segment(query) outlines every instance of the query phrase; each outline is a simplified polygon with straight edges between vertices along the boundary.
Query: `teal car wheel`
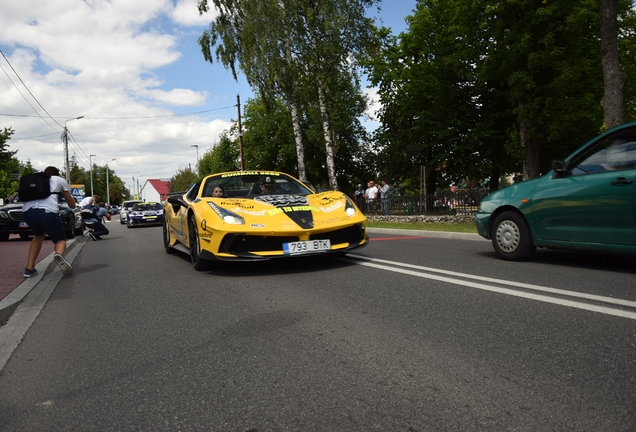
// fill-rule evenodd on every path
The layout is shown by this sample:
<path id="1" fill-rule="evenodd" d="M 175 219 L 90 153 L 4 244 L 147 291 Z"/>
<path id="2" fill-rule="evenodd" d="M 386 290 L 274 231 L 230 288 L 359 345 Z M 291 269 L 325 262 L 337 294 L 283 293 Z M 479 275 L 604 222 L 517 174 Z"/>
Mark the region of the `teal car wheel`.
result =
<path id="1" fill-rule="evenodd" d="M 536 248 L 533 243 L 530 230 L 525 220 L 519 213 L 512 211 L 506 211 L 499 215 L 495 220 L 493 227 L 492 244 L 497 254 L 501 259 L 513 261 L 521 261 L 529 259 L 533 254 Z"/>

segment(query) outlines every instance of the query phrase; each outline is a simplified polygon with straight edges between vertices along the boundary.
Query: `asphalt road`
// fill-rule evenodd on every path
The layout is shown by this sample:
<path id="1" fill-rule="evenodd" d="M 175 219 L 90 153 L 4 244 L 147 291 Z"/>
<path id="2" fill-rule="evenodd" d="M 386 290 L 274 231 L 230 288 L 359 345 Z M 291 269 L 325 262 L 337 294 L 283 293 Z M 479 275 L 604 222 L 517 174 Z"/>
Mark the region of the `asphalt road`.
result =
<path id="1" fill-rule="evenodd" d="M 307 431 L 440 431 L 527 430 L 636 431 L 636 292 L 633 259 L 540 250 L 534 262 L 512 263 L 497 260 L 489 242 L 481 241 L 373 234 L 370 246 L 343 259 L 308 259 L 252 264 L 226 264 L 211 272 L 195 272 L 185 255 L 168 255 L 163 251 L 160 227 L 129 229 L 115 221 L 107 226 L 113 233 L 100 242 L 88 241 L 74 262 L 75 275 L 62 280 L 0 375 L 0 431 L 98 430 Z"/>

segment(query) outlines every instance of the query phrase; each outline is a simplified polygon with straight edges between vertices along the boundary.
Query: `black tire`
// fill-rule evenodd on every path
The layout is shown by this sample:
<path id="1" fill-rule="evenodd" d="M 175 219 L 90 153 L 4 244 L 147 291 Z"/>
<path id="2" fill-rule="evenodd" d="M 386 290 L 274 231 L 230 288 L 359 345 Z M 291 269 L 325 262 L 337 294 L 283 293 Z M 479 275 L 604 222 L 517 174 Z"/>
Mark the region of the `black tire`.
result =
<path id="1" fill-rule="evenodd" d="M 10 233 L 11 232 L 8 231 L 0 233 L 0 241 L 8 241 L 10 236 Z"/>
<path id="2" fill-rule="evenodd" d="M 496 218 L 492 226 L 492 244 L 500 259 L 512 261 L 523 261 L 529 259 L 534 253 L 536 248 L 532 241 L 532 237 L 531 232 L 524 217 L 520 213 L 513 211 L 505 211 Z"/>
<path id="3" fill-rule="evenodd" d="M 85 223 L 82 221 L 80 225 L 80 226 L 75 228 L 74 232 L 76 236 L 83 235 L 85 228 Z"/>
<path id="4" fill-rule="evenodd" d="M 210 263 L 200 257 L 200 247 L 198 231 L 196 224 L 196 220 L 193 214 L 189 220 L 189 235 L 190 245 L 189 249 L 191 260 L 193 266 L 196 271 L 201 271 L 206 270 L 210 267 Z"/>
<path id="5" fill-rule="evenodd" d="M 164 216 L 164 220 L 162 225 L 163 227 L 163 237 L 164 247 L 167 254 L 172 254 L 176 253 L 176 251 L 170 244 L 171 239 L 170 238 L 170 233 L 168 227 L 166 218 Z"/>
<path id="6" fill-rule="evenodd" d="M 20 238 L 24 239 L 28 239 L 29 238 L 31 234 L 27 233 L 19 233 Z M 8 236 L 7 237 L 8 239 Z"/>
<path id="7" fill-rule="evenodd" d="M 66 231 L 65 232 L 66 239 L 73 239 L 75 236 L 74 230 L 72 228 Z"/>

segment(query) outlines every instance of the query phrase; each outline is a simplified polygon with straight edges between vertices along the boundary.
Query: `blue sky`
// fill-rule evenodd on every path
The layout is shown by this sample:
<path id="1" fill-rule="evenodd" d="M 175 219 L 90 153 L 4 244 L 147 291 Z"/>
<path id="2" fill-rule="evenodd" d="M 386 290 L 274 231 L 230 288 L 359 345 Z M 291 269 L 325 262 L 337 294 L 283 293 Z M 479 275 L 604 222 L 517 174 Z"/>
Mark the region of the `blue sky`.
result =
<path id="1" fill-rule="evenodd" d="M 30 160 L 37 169 L 52 165 L 64 168 L 64 152 L 60 136 L 65 123 L 72 134 L 70 151 L 86 169 L 93 162 L 103 166 L 106 162 L 130 186 L 134 175 L 142 181 L 149 178 L 170 178 L 180 168 L 196 164 L 196 145 L 200 156 L 217 142 L 219 134 L 237 117 L 236 96 L 240 94 L 242 105 L 253 95 L 242 75 L 237 82 L 221 64 L 204 62 L 196 40 L 214 16 L 209 13 L 199 18 L 195 0 L 22 0 L 18 2 L 3 2 L 0 11 L 0 49 L 6 58 L 0 56 L 0 128 L 11 127 L 17 132 L 8 144 L 22 161 Z M 404 19 L 415 8 L 416 0 L 398 0 L 383 4 L 380 14 L 371 9 L 370 15 L 379 19 L 396 34 L 406 29 Z M 84 119 L 70 120 L 80 115 Z"/>

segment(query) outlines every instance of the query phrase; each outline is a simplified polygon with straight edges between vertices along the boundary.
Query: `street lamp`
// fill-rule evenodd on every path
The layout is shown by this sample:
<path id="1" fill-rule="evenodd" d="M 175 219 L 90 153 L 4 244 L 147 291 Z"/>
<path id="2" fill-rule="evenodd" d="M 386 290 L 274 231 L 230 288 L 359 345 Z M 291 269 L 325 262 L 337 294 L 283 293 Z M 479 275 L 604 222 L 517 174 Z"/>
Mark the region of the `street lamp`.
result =
<path id="1" fill-rule="evenodd" d="M 95 195 L 94 194 L 93 189 L 93 170 L 92 157 L 97 156 L 95 155 L 89 155 L 90 171 L 91 192 L 91 196 Z"/>
<path id="2" fill-rule="evenodd" d="M 142 177 L 146 177 L 146 175 L 139 175 L 137 178 L 137 199 L 141 200 L 141 192 L 142 190 L 140 189 L 139 178 Z"/>
<path id="3" fill-rule="evenodd" d="M 110 202 L 109 183 L 109 170 L 108 163 L 117 159 L 115 158 L 114 158 L 109 161 L 106 162 L 106 181 L 107 199 L 107 203 L 110 208 Z"/>
<path id="4" fill-rule="evenodd" d="M 65 165 L 66 177 L 66 181 L 70 186 L 70 166 L 69 162 L 68 139 L 68 130 L 66 124 L 69 121 L 83 118 L 85 116 L 80 116 L 78 117 L 69 119 L 65 121 L 63 137 L 64 142 L 65 146 L 64 148 L 65 152 Z"/>
<path id="5" fill-rule="evenodd" d="M 199 158 L 198 153 L 198 145 L 191 145 L 191 147 L 195 147 L 196 149 L 197 159 L 196 157 L 197 165 L 197 171 L 198 169 Z"/>

